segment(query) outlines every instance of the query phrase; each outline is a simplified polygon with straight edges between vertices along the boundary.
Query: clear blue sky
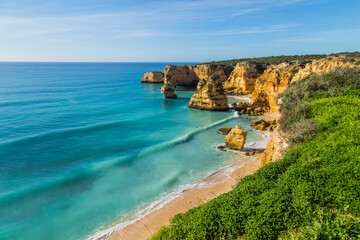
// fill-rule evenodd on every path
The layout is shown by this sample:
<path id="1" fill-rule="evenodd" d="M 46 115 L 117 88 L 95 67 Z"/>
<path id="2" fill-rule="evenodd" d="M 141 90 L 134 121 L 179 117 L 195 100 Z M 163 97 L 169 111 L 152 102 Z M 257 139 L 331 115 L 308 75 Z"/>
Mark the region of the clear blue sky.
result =
<path id="1" fill-rule="evenodd" d="M 6 0 L 0 0 L 0 61 L 91 61 L 188 62 L 197 62 L 247 57 L 254 57 L 285 54 L 328 53 L 343 51 L 360 51 L 360 0 L 354 0 L 196 0 L 192 1 L 182 0 L 161 1 L 155 0 Z"/>

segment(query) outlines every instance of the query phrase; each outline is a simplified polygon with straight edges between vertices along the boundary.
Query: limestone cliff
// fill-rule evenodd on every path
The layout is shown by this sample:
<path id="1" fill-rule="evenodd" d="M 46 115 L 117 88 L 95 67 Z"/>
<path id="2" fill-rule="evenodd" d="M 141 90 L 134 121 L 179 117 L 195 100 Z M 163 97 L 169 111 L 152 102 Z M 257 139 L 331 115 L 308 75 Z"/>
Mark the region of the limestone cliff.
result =
<path id="1" fill-rule="evenodd" d="M 278 65 L 272 65 L 267 68 L 264 72 L 261 77 L 256 80 L 254 92 L 253 90 L 252 95 L 252 100 L 254 103 L 258 101 L 262 101 L 266 100 L 267 108 L 271 111 L 278 111 L 277 97 L 279 93 L 284 91 L 291 82 L 297 81 L 313 73 L 317 74 L 321 74 L 326 73 L 338 67 L 355 67 L 354 62 L 349 61 L 345 59 L 335 58 L 323 58 L 325 59 L 313 60 L 309 60 L 306 64 L 298 61 L 282 63 Z"/>
<path id="2" fill-rule="evenodd" d="M 209 77 L 202 79 L 198 84 L 196 92 L 191 98 L 189 104 L 189 108 L 194 108 L 203 110 L 216 111 L 228 110 L 229 109 L 227 97 L 224 91 L 222 83 L 224 81 L 217 75 L 213 75 Z"/>
<path id="3" fill-rule="evenodd" d="M 196 86 L 199 81 L 203 79 L 209 79 L 210 76 L 215 75 L 219 76 L 219 81 L 224 81 L 228 78 L 230 74 L 234 67 L 228 66 L 217 65 L 207 64 L 202 64 L 200 65 L 183 66 L 169 65 L 165 67 L 164 74 L 164 84 L 161 89 L 161 92 L 164 94 L 165 98 L 176 98 L 175 90 L 176 86 Z"/>
<path id="4" fill-rule="evenodd" d="M 249 94 L 253 92 L 255 88 L 256 81 L 262 74 L 266 68 L 266 64 L 261 64 L 249 62 L 239 62 L 236 66 L 227 80 L 223 84 L 226 93 L 231 94 L 239 95 L 240 94 Z"/>
<path id="5" fill-rule="evenodd" d="M 153 72 L 146 72 L 143 77 L 142 76 L 141 82 L 154 83 L 163 83 L 164 81 L 163 82 L 164 74 L 161 72 L 155 71 Z"/>
<path id="6" fill-rule="evenodd" d="M 266 147 L 264 151 L 261 156 L 261 167 L 262 167 L 272 162 L 274 162 L 280 160 L 283 156 L 285 152 L 288 145 L 287 144 L 284 138 L 280 135 L 279 130 L 277 127 L 273 132 L 271 140 L 268 142 Z"/>

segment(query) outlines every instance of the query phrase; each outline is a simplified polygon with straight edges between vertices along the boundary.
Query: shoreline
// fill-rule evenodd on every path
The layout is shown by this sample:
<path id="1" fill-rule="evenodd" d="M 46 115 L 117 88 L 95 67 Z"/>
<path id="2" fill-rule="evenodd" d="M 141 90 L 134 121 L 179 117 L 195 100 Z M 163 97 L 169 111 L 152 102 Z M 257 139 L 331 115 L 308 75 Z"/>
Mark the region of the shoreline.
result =
<path id="1" fill-rule="evenodd" d="M 272 137 L 272 133 L 270 134 L 263 132 L 261 138 L 256 140 L 252 145 L 242 151 L 236 151 L 239 155 L 234 158 L 230 164 L 219 169 L 202 180 L 187 187 L 174 192 L 156 201 L 142 211 L 135 217 L 125 222 L 116 223 L 112 226 L 93 235 L 86 239 L 88 240 L 146 240 L 155 234 L 163 226 L 168 226 L 172 218 L 179 213 L 183 213 L 220 195 L 231 191 L 237 184 L 239 179 L 252 174 L 261 167 L 261 157 L 268 143 Z M 276 113 L 268 113 L 258 116 L 263 119 L 278 119 L 279 115 Z M 256 149 L 260 150 L 260 153 L 257 153 L 253 156 L 243 156 L 244 152 L 255 150 Z"/>
<path id="2" fill-rule="evenodd" d="M 193 187 L 183 191 L 173 199 L 158 208 L 153 207 L 154 210 L 119 229 L 115 229 L 106 235 L 100 236 L 94 239 L 119 240 L 146 240 L 157 232 L 161 226 L 166 226 L 170 224 L 169 220 L 179 213 L 183 213 L 224 193 L 231 191 L 237 183 L 239 179 L 252 174 L 260 168 L 260 160 L 261 154 L 257 154 L 251 157 L 246 157 L 242 155 L 234 159 L 234 163 L 228 167 L 220 170 L 210 175 L 203 181 Z"/>

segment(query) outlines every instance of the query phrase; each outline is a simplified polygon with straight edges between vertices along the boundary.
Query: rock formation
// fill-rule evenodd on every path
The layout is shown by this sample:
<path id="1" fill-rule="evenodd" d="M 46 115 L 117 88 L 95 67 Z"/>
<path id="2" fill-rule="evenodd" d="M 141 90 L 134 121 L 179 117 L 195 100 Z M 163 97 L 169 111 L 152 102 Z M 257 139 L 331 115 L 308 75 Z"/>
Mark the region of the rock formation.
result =
<path id="1" fill-rule="evenodd" d="M 277 65 L 270 65 L 247 62 L 241 62 L 237 64 L 235 68 L 230 66 L 207 64 L 185 66 L 167 65 L 164 71 L 163 85 L 161 91 L 166 98 L 177 98 L 175 91 L 176 86 L 184 85 L 191 86 L 197 86 L 197 92 L 192 98 L 189 105 L 191 107 L 206 110 L 224 110 L 228 109 L 225 93 L 234 94 L 252 94 L 252 103 L 239 103 L 232 107 L 241 114 L 258 115 L 268 111 L 278 111 L 277 97 L 279 93 L 283 92 L 290 83 L 301 79 L 311 74 L 322 74 L 330 71 L 337 67 L 355 67 L 355 62 L 343 57 L 328 57 L 323 59 L 285 62 Z M 148 73 L 143 76 L 144 81 L 155 82 L 159 81 L 160 76 L 155 76 Z M 223 85 L 223 89 L 219 86 L 219 82 Z M 217 76 L 216 80 L 213 76 Z"/>
<path id="2" fill-rule="evenodd" d="M 323 74 L 328 72 L 338 67 L 355 67 L 354 62 L 348 61 L 347 59 L 333 58 L 323 58 L 325 59 L 314 60 L 310 60 L 304 63 L 304 62 L 297 61 L 282 63 L 278 65 L 272 65 L 268 67 L 260 78 L 258 78 L 255 84 L 255 88 L 252 93 L 252 97 L 253 103 L 261 102 L 264 104 L 263 108 L 266 108 L 271 111 L 278 111 L 277 97 L 279 93 L 283 92 L 288 86 L 291 82 L 297 81 L 313 73 L 316 74 Z"/>
<path id="3" fill-rule="evenodd" d="M 197 109 L 213 111 L 221 111 L 229 109 L 227 97 L 224 91 L 222 83 L 222 79 L 217 75 L 213 75 L 206 79 L 202 79 L 198 84 L 196 92 L 191 98 L 189 104 L 189 108 L 193 108 Z"/>
<path id="4" fill-rule="evenodd" d="M 219 81 L 225 81 L 228 77 L 233 69 L 234 68 L 230 66 L 226 66 L 207 64 L 202 64 L 200 65 L 183 66 L 169 65 L 165 67 L 164 74 L 164 84 L 161 89 L 161 92 L 164 94 L 165 98 L 176 98 L 175 90 L 176 86 L 196 86 L 200 80 L 204 79 L 208 79 L 211 75 L 219 75 Z"/>
<path id="5" fill-rule="evenodd" d="M 243 130 L 238 126 L 235 127 L 235 128 L 230 131 L 227 135 L 225 139 L 225 143 L 228 148 L 236 150 L 242 150 L 245 144 L 247 135 L 248 132 Z"/>
<path id="6" fill-rule="evenodd" d="M 153 72 L 146 72 L 143 77 L 142 76 L 141 82 L 154 83 L 163 83 L 164 81 L 163 82 L 164 74 L 161 72 L 155 71 Z"/>
<path id="7" fill-rule="evenodd" d="M 249 62 L 239 62 L 236 66 L 227 80 L 223 84 L 226 93 L 231 94 L 239 95 L 240 94 L 249 94 L 253 92 L 255 88 L 255 83 L 257 79 L 261 76 L 266 68 L 266 64 L 261 64 Z"/>
<path id="8" fill-rule="evenodd" d="M 223 127 L 225 128 L 221 128 L 216 132 L 220 134 L 226 135 L 230 132 L 232 128 L 230 127 Z"/>
<path id="9" fill-rule="evenodd" d="M 272 162 L 273 162 L 277 161 L 281 159 L 285 153 L 288 145 L 285 140 L 280 134 L 278 128 L 276 128 L 273 133 L 272 136 L 271 140 L 268 142 L 266 147 L 264 151 L 261 156 L 261 167 L 262 167 Z"/>
<path id="10" fill-rule="evenodd" d="M 251 125 L 256 129 L 262 131 L 273 131 L 275 129 L 276 125 L 276 120 L 270 120 L 266 121 L 263 119 L 258 119 L 260 120 L 255 120 L 251 121 Z"/>
<path id="11" fill-rule="evenodd" d="M 247 114 L 252 116 L 256 116 L 264 114 L 268 109 L 267 105 L 262 103 L 260 105 L 258 102 L 256 103 L 243 102 L 239 102 L 237 103 L 233 103 L 232 105 L 232 109 L 233 109 L 239 113 L 241 115 Z"/>

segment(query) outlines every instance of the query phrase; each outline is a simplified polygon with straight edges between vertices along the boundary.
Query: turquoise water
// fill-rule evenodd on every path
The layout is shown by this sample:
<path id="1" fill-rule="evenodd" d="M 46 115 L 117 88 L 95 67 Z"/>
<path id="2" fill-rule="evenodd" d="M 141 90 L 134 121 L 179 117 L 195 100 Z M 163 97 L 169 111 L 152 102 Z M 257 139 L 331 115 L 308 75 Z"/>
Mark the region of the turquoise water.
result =
<path id="1" fill-rule="evenodd" d="M 250 118 L 234 118 L 233 112 L 207 112 L 186 108 L 193 91 L 186 89 L 177 92 L 179 99 L 163 99 L 160 89 L 161 85 L 155 84 L 141 84 L 140 79 L 144 72 L 164 69 L 166 63 L 0 63 L 0 240 L 16 239 L 57 240 L 84 239 L 122 219 L 163 196 L 183 186 L 200 180 L 212 172 L 228 164 L 234 157 L 234 153 L 217 151 L 215 146 L 224 142 L 224 136 L 215 133 L 219 127 L 240 125 L 249 130 L 248 143 L 260 137 L 259 133 L 250 129 L 249 124 Z"/>

